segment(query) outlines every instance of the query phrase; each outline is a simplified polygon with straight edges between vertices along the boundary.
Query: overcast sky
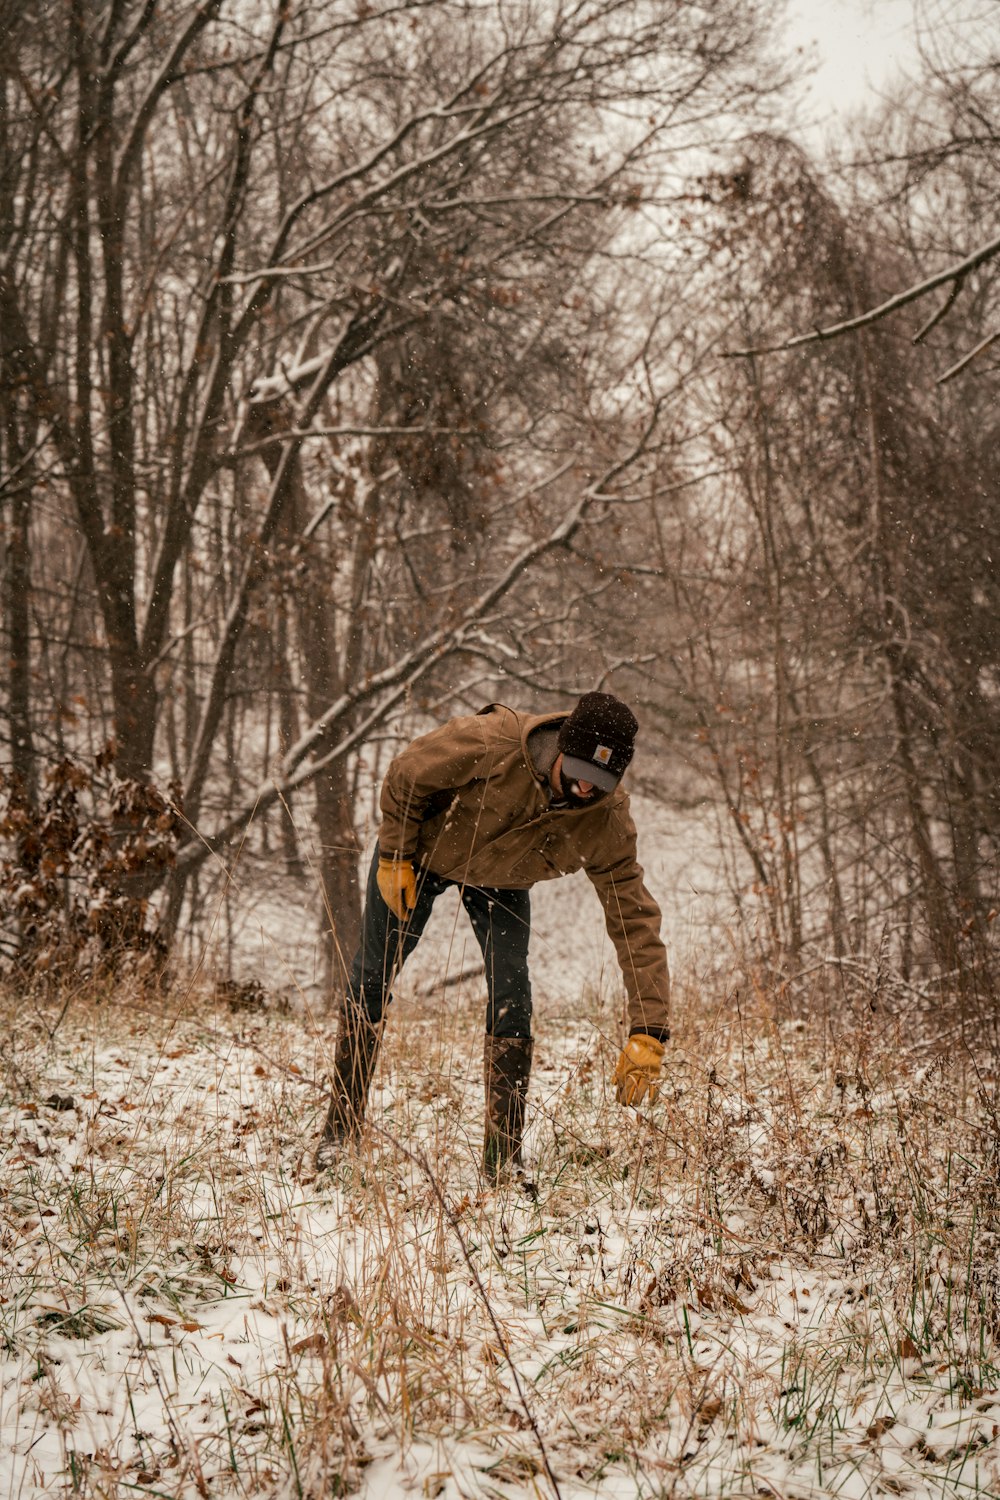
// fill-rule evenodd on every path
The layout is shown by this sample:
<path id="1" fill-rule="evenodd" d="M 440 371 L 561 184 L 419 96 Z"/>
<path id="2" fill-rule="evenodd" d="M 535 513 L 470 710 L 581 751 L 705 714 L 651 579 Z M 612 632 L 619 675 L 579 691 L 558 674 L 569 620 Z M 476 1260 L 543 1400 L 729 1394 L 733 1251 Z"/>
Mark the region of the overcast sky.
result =
<path id="1" fill-rule="evenodd" d="M 788 0 L 788 41 L 794 48 L 815 49 L 819 69 L 808 87 L 807 100 L 809 111 L 821 125 L 833 126 L 838 115 L 861 106 L 900 72 L 912 67 L 915 54 L 914 0 Z"/>

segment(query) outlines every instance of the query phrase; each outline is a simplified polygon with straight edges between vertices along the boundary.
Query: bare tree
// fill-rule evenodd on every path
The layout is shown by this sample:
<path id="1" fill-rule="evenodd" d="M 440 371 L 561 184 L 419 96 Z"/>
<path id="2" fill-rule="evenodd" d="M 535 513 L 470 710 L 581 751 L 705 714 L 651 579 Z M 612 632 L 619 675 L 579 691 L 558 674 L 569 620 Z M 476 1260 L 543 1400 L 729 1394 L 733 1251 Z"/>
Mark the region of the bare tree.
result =
<path id="1" fill-rule="evenodd" d="M 943 386 L 983 357 L 1000 339 L 1000 316 L 996 308 L 996 262 L 1000 252 L 1000 223 L 996 209 L 996 169 L 1000 130 L 1000 96 L 997 89 L 998 48 L 995 6 L 952 0 L 926 0 L 919 8 L 920 75 L 886 106 L 874 112 L 841 169 L 866 196 L 866 203 L 895 215 L 911 255 L 896 270 L 904 289 L 869 297 L 846 317 L 819 312 L 812 330 L 760 341 L 754 347 L 731 350 L 733 358 L 803 348 L 871 327 L 910 306 L 921 303 L 921 320 L 910 335 L 916 344 L 924 343 L 943 322 L 963 332 L 958 347 L 948 350 L 934 377 Z M 963 300 L 970 305 L 970 318 L 951 317 Z M 950 212 L 962 198 L 975 212 Z M 927 313 L 928 298 L 943 293 Z"/>
<path id="2" fill-rule="evenodd" d="M 830 942 L 838 958 L 892 950 L 906 969 L 922 966 L 974 986 L 993 984 L 986 938 L 995 895 L 990 877 L 998 834 L 989 764 L 999 727 L 991 694 L 1000 654 L 995 622 L 995 571 L 984 539 L 996 532 L 998 495 L 982 444 L 993 441 L 992 386 L 970 393 L 936 392 L 925 376 L 932 354 L 875 326 L 850 339 L 724 367 L 713 393 L 716 444 L 732 475 L 713 502 L 720 538 L 709 574 L 712 624 L 694 628 L 691 659 L 671 658 L 699 715 L 714 769 L 769 918 L 770 940 L 783 965 L 798 965 L 804 937 Z M 733 273 L 720 305 L 750 349 L 767 321 L 808 322 L 817 305 L 840 306 L 842 322 L 875 302 L 910 254 L 916 225 L 896 201 L 875 220 L 863 184 L 856 210 L 836 199 L 819 170 L 785 140 L 764 137 L 745 144 L 738 177 L 727 172 L 713 184 L 721 210 L 711 225 L 726 247 Z M 960 342 L 969 335 L 960 306 L 951 315 L 949 336 Z M 827 902 L 802 897 L 825 885 Z"/>
<path id="3" fill-rule="evenodd" d="M 466 0 L 403 0 L 359 8 L 329 0 L 299 9 L 282 2 L 249 13 L 225 0 L 111 0 L 99 6 L 39 4 L 8 8 L 2 191 L 11 212 L 0 281 L 8 504 L 30 484 L 6 570 L 11 599 L 41 601 L 19 558 L 55 556 L 77 532 L 83 547 L 71 581 L 59 581 L 31 645 L 13 612 L 10 724 L 31 762 L 30 653 L 51 655 L 58 618 L 62 700 L 79 696 L 83 725 L 112 731 L 121 775 L 146 779 L 171 757 L 182 777 L 190 835 L 177 864 L 174 913 L 189 874 L 261 808 L 316 782 L 328 901 L 349 937 L 355 903 L 347 757 L 430 675 L 481 651 L 510 591 L 593 515 L 623 500 L 625 473 L 660 443 L 661 391 L 649 389 L 614 451 L 560 397 L 570 372 L 603 379 L 595 344 L 629 264 L 624 248 L 670 188 L 665 163 L 701 141 L 707 119 L 720 137 L 761 94 L 757 6 L 595 0 L 539 6 Z M 276 766 L 267 764 L 260 702 L 271 689 L 267 600 L 290 586 L 296 630 L 288 661 L 307 724 Z M 237 809 L 247 785 L 266 790 Z"/>

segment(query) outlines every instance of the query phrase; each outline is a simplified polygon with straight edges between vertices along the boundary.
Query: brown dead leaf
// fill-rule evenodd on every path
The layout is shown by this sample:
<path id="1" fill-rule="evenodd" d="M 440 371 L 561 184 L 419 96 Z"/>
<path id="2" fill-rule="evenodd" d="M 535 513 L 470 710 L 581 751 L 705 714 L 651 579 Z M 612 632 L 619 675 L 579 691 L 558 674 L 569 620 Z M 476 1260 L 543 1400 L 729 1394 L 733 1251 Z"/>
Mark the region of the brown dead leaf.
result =
<path id="1" fill-rule="evenodd" d="M 358 1324 L 361 1320 L 360 1309 L 349 1287 L 341 1283 L 327 1299 L 330 1311 L 334 1316 L 343 1319 L 349 1319 Z"/>
<path id="2" fill-rule="evenodd" d="M 308 1336 L 291 1345 L 291 1352 L 295 1354 L 302 1353 L 320 1353 L 326 1348 L 327 1342 L 325 1335 L 317 1333 Z"/>
<path id="3" fill-rule="evenodd" d="M 669 1276 L 661 1274 L 653 1277 L 646 1287 L 640 1299 L 640 1310 L 645 1314 L 656 1308 L 669 1306 L 676 1301 L 676 1290 Z"/>
<path id="4" fill-rule="evenodd" d="M 722 1306 L 741 1315 L 748 1315 L 751 1311 L 750 1307 L 742 1301 L 736 1293 L 727 1287 L 723 1286 L 715 1289 L 713 1294 L 718 1298 Z"/>

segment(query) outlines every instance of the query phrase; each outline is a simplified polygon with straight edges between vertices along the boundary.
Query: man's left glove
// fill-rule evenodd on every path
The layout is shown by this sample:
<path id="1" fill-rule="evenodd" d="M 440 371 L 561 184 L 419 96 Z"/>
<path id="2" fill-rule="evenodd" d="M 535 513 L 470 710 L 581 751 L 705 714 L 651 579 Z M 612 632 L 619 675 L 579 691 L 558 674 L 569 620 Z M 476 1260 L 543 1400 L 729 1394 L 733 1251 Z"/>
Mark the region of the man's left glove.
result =
<path id="1" fill-rule="evenodd" d="M 663 1043 L 649 1035 L 638 1033 L 630 1037 L 620 1054 L 614 1073 L 617 1099 L 619 1103 L 627 1105 L 639 1105 L 646 1097 L 651 1104 L 658 1095 L 658 1079 L 665 1051 Z"/>
<path id="2" fill-rule="evenodd" d="M 400 922 L 405 922 L 416 903 L 416 874 L 411 859 L 380 856 L 376 878 L 379 891 L 385 903 Z"/>

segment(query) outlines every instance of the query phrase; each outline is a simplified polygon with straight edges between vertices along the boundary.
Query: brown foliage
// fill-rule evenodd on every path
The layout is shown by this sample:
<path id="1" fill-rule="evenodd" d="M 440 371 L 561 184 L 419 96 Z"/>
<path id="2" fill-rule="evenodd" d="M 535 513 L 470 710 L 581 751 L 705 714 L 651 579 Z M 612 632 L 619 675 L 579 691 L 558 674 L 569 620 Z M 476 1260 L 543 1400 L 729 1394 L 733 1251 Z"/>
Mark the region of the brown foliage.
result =
<path id="1" fill-rule="evenodd" d="M 0 771 L 0 838 L 6 844 L 0 866 L 5 923 L 0 938 L 3 956 L 19 975 L 56 977 L 71 971 L 114 971 L 127 954 L 160 954 L 162 947 L 149 897 L 174 859 L 181 822 L 177 786 L 171 785 L 166 796 L 153 785 L 116 775 L 112 750 L 107 749 L 89 767 L 65 757 L 48 770 L 45 795 L 37 807 L 31 806 L 15 776 Z"/>

